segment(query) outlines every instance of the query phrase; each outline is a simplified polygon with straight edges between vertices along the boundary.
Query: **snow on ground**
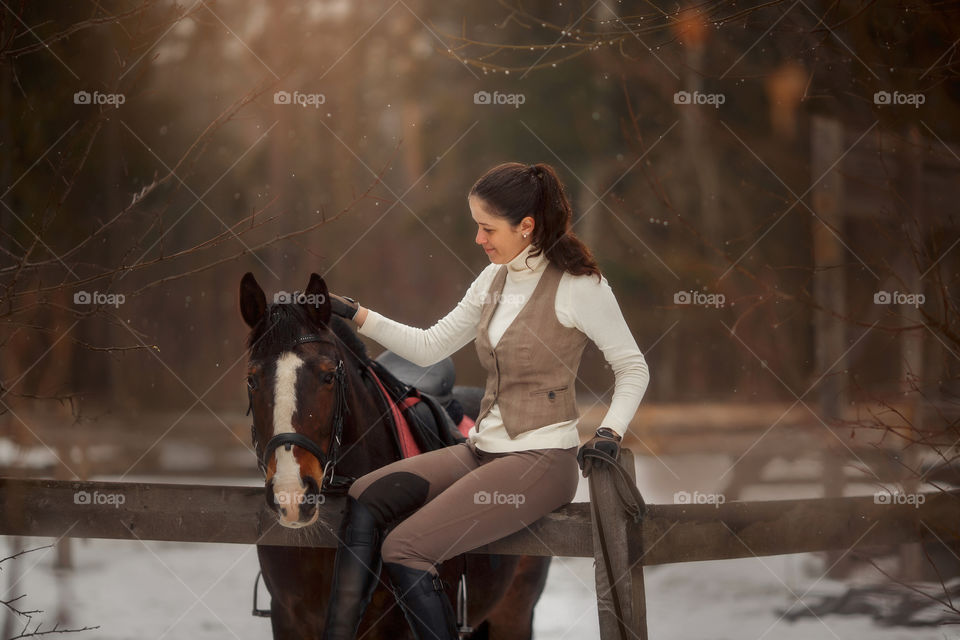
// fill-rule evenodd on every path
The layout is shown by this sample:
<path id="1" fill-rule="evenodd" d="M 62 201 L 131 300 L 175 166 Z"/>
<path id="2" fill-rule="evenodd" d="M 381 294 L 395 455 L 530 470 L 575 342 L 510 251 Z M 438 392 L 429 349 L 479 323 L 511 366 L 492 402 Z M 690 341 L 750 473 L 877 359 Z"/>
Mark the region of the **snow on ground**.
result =
<path id="1" fill-rule="evenodd" d="M 269 639 L 269 621 L 251 616 L 253 580 L 258 568 L 253 546 L 98 540 L 87 540 L 74 543 L 76 571 L 58 576 L 52 568 L 54 552 L 48 548 L 23 557 L 9 570 L 19 578 L 12 590 L 3 584 L 4 599 L 26 592 L 28 608 L 45 610 L 44 621 L 53 622 L 58 609 L 68 613 L 61 625 L 100 625 L 100 629 L 69 637 L 110 640 L 211 639 Z M 841 583 L 817 579 L 821 563 L 813 554 L 756 559 L 693 563 L 654 567 L 645 569 L 649 636 L 654 640 L 707 638 L 715 640 L 808 640 L 820 638 L 895 640 L 954 640 L 958 635 L 935 629 L 882 629 L 865 616 L 810 618 L 793 623 L 780 620 L 777 611 L 787 608 L 812 585 L 807 597 L 841 591 Z M 593 582 L 593 563 L 591 559 L 559 558 L 553 561 L 546 588 L 535 615 L 535 637 L 542 640 L 581 640 L 599 637 Z M 46 539 L 30 539 L 29 546 L 47 543 Z M 10 551 L 9 538 L 2 538 L 3 551 Z"/>
<path id="2" fill-rule="evenodd" d="M 97 630 L 66 636 L 78 640 L 261 639 L 270 637 L 269 620 L 251 616 L 253 581 L 258 569 L 254 546 L 90 539 L 73 541 L 75 571 L 58 573 L 53 567 L 54 549 L 43 549 L 2 565 L 0 588 L 4 599 L 26 594 L 19 608 L 44 609 L 43 620 L 50 624 L 59 618 L 62 626 L 101 626 Z M 763 638 L 782 640 L 840 639 L 845 640 L 960 640 L 956 628 L 890 629 L 877 626 L 867 616 L 830 616 L 787 622 L 777 612 L 790 608 L 799 596 L 811 601 L 822 595 L 842 592 L 844 584 L 820 577 L 826 568 L 818 554 L 794 555 L 657 566 L 645 568 L 649 637 L 654 640 L 759 640 Z M 546 588 L 535 615 L 535 637 L 539 640 L 582 640 L 599 638 L 595 597 L 593 559 L 557 557 L 551 566 Z M 638 466 L 639 485 L 649 503 L 671 503 L 674 490 L 713 490 L 709 479 L 721 475 L 728 462 L 709 457 L 663 459 L 642 458 Z M 748 500 L 818 495 L 805 487 L 791 491 L 779 485 L 775 495 L 758 488 L 744 496 Z M 5 557 L 14 551 L 10 537 L 0 537 L 0 554 Z M 25 539 L 27 548 L 51 543 L 50 538 Z M 575 501 L 587 500 L 587 485 L 583 478 Z M 251 480 L 223 479 L 223 484 L 251 484 Z M 181 478 L 181 482 L 211 483 L 211 479 Z M 158 481 L 141 475 L 128 481 Z M 261 584 L 261 607 L 268 596 Z"/>

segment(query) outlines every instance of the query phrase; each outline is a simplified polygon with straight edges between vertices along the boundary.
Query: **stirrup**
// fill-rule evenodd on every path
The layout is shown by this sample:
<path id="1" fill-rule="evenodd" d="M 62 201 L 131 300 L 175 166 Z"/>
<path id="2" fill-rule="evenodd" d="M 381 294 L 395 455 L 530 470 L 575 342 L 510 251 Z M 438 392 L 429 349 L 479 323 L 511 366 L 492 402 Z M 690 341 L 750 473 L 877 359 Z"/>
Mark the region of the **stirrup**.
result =
<path id="1" fill-rule="evenodd" d="M 457 628 L 458 634 L 462 637 L 472 633 L 475 629 L 468 624 L 467 593 L 467 587 L 466 574 L 462 573 L 458 581 L 457 598 L 456 612 L 457 618 Z"/>

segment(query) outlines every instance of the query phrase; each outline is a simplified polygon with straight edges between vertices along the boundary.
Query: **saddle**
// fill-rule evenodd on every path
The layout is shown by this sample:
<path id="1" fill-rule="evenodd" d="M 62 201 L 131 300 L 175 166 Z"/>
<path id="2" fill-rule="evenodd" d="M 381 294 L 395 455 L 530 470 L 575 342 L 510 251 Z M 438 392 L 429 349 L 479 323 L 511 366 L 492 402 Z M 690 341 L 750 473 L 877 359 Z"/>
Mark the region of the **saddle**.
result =
<path id="1" fill-rule="evenodd" d="M 417 388 L 422 392 L 431 396 L 442 405 L 462 434 L 466 436 L 479 413 L 484 390 L 480 387 L 455 385 L 455 370 L 452 359 L 448 357 L 428 367 L 420 367 L 387 349 L 375 359 L 382 364 L 396 377 L 406 384 Z"/>
<path id="2" fill-rule="evenodd" d="M 394 419 L 399 453 L 403 457 L 455 445 L 466 441 L 466 433 L 473 423 L 455 396 L 454 387 L 455 372 L 453 362 L 449 357 L 428 367 L 421 367 L 388 350 L 369 362 L 370 370 L 375 376 L 379 387 L 386 393 Z M 403 440 L 407 435 L 412 436 L 414 446 Z"/>

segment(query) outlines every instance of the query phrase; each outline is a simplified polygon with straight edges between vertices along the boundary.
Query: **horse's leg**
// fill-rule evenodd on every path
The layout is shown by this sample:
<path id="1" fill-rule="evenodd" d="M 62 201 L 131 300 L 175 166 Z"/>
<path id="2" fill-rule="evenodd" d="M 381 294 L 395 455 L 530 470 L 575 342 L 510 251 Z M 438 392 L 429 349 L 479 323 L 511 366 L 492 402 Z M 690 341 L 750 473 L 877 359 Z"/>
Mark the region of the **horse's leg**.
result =
<path id="1" fill-rule="evenodd" d="M 271 598 L 271 622 L 272 636 L 274 640 L 285 640 L 289 638 L 296 638 L 298 639 L 302 637 L 295 628 L 295 621 L 289 611 L 282 605 L 278 599 Z"/>
<path id="2" fill-rule="evenodd" d="M 534 609 L 543 591 L 552 556 L 520 556 L 513 578 L 506 593 L 486 618 L 487 636 L 490 640 L 530 640 L 532 636 Z"/>
<path id="3" fill-rule="evenodd" d="M 333 550 L 262 545 L 258 545 L 257 550 L 264 581 L 271 596 L 271 621 L 274 640 L 310 640 L 319 637 L 329 593 L 329 579 L 333 564 Z"/>
<path id="4" fill-rule="evenodd" d="M 514 555 L 497 555 L 467 554 L 466 559 L 468 624 L 477 631 L 490 613 L 506 594 L 514 575 L 519 557 Z M 440 578 L 450 586 L 446 591 L 455 611 L 457 603 L 457 590 L 461 574 L 464 568 L 462 555 L 441 563 L 439 570 Z"/>
<path id="5" fill-rule="evenodd" d="M 303 548 L 260 545 L 257 550 L 265 583 L 271 595 L 271 617 L 274 640 L 314 640 L 319 638 L 323 630 L 327 604 L 329 598 L 336 550 L 327 548 Z M 358 637 L 362 636 L 365 640 L 399 640 L 413 637 L 402 611 L 396 604 L 393 593 L 383 579 L 375 591 L 358 630 Z"/>
<path id="6" fill-rule="evenodd" d="M 381 583 L 374 592 L 365 614 L 358 629 L 357 637 L 366 640 L 409 640 L 413 638 L 412 631 L 403 614 L 392 591 L 388 587 Z M 385 570 L 381 579 L 387 581 Z"/>

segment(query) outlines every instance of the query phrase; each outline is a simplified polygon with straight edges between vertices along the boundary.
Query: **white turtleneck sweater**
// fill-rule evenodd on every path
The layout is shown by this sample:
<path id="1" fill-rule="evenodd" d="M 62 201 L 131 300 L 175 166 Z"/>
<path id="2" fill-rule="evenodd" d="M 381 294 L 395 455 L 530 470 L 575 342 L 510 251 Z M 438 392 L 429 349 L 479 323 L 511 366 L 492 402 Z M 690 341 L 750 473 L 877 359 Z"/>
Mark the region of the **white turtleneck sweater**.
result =
<path id="1" fill-rule="evenodd" d="M 624 319 L 618 303 L 605 277 L 598 284 L 596 276 L 576 276 L 564 271 L 559 283 L 555 303 L 555 311 L 560 325 L 579 328 L 600 349 L 615 375 L 614 393 L 601 425 L 624 435 L 646 390 L 649 378 L 647 364 Z M 456 307 L 429 329 L 416 328 L 396 322 L 370 309 L 366 319 L 357 331 L 419 366 L 428 366 L 456 352 L 476 338 L 483 300 L 496 273 L 503 265 L 492 263 L 480 273 Z M 566 448 L 579 446 L 578 419 L 547 425 L 510 438 L 503 425 L 498 405 L 494 403 L 488 414 L 470 430 L 467 438 L 483 451 L 499 452 L 546 448 Z M 533 247 L 529 245 L 505 265 L 508 271 L 501 298 L 489 322 L 488 333 L 491 344 L 495 345 L 531 295 L 546 266 L 546 257 L 542 254 L 524 263 Z M 590 386 L 599 395 L 605 390 Z M 590 398 L 595 403 L 601 398 Z"/>

